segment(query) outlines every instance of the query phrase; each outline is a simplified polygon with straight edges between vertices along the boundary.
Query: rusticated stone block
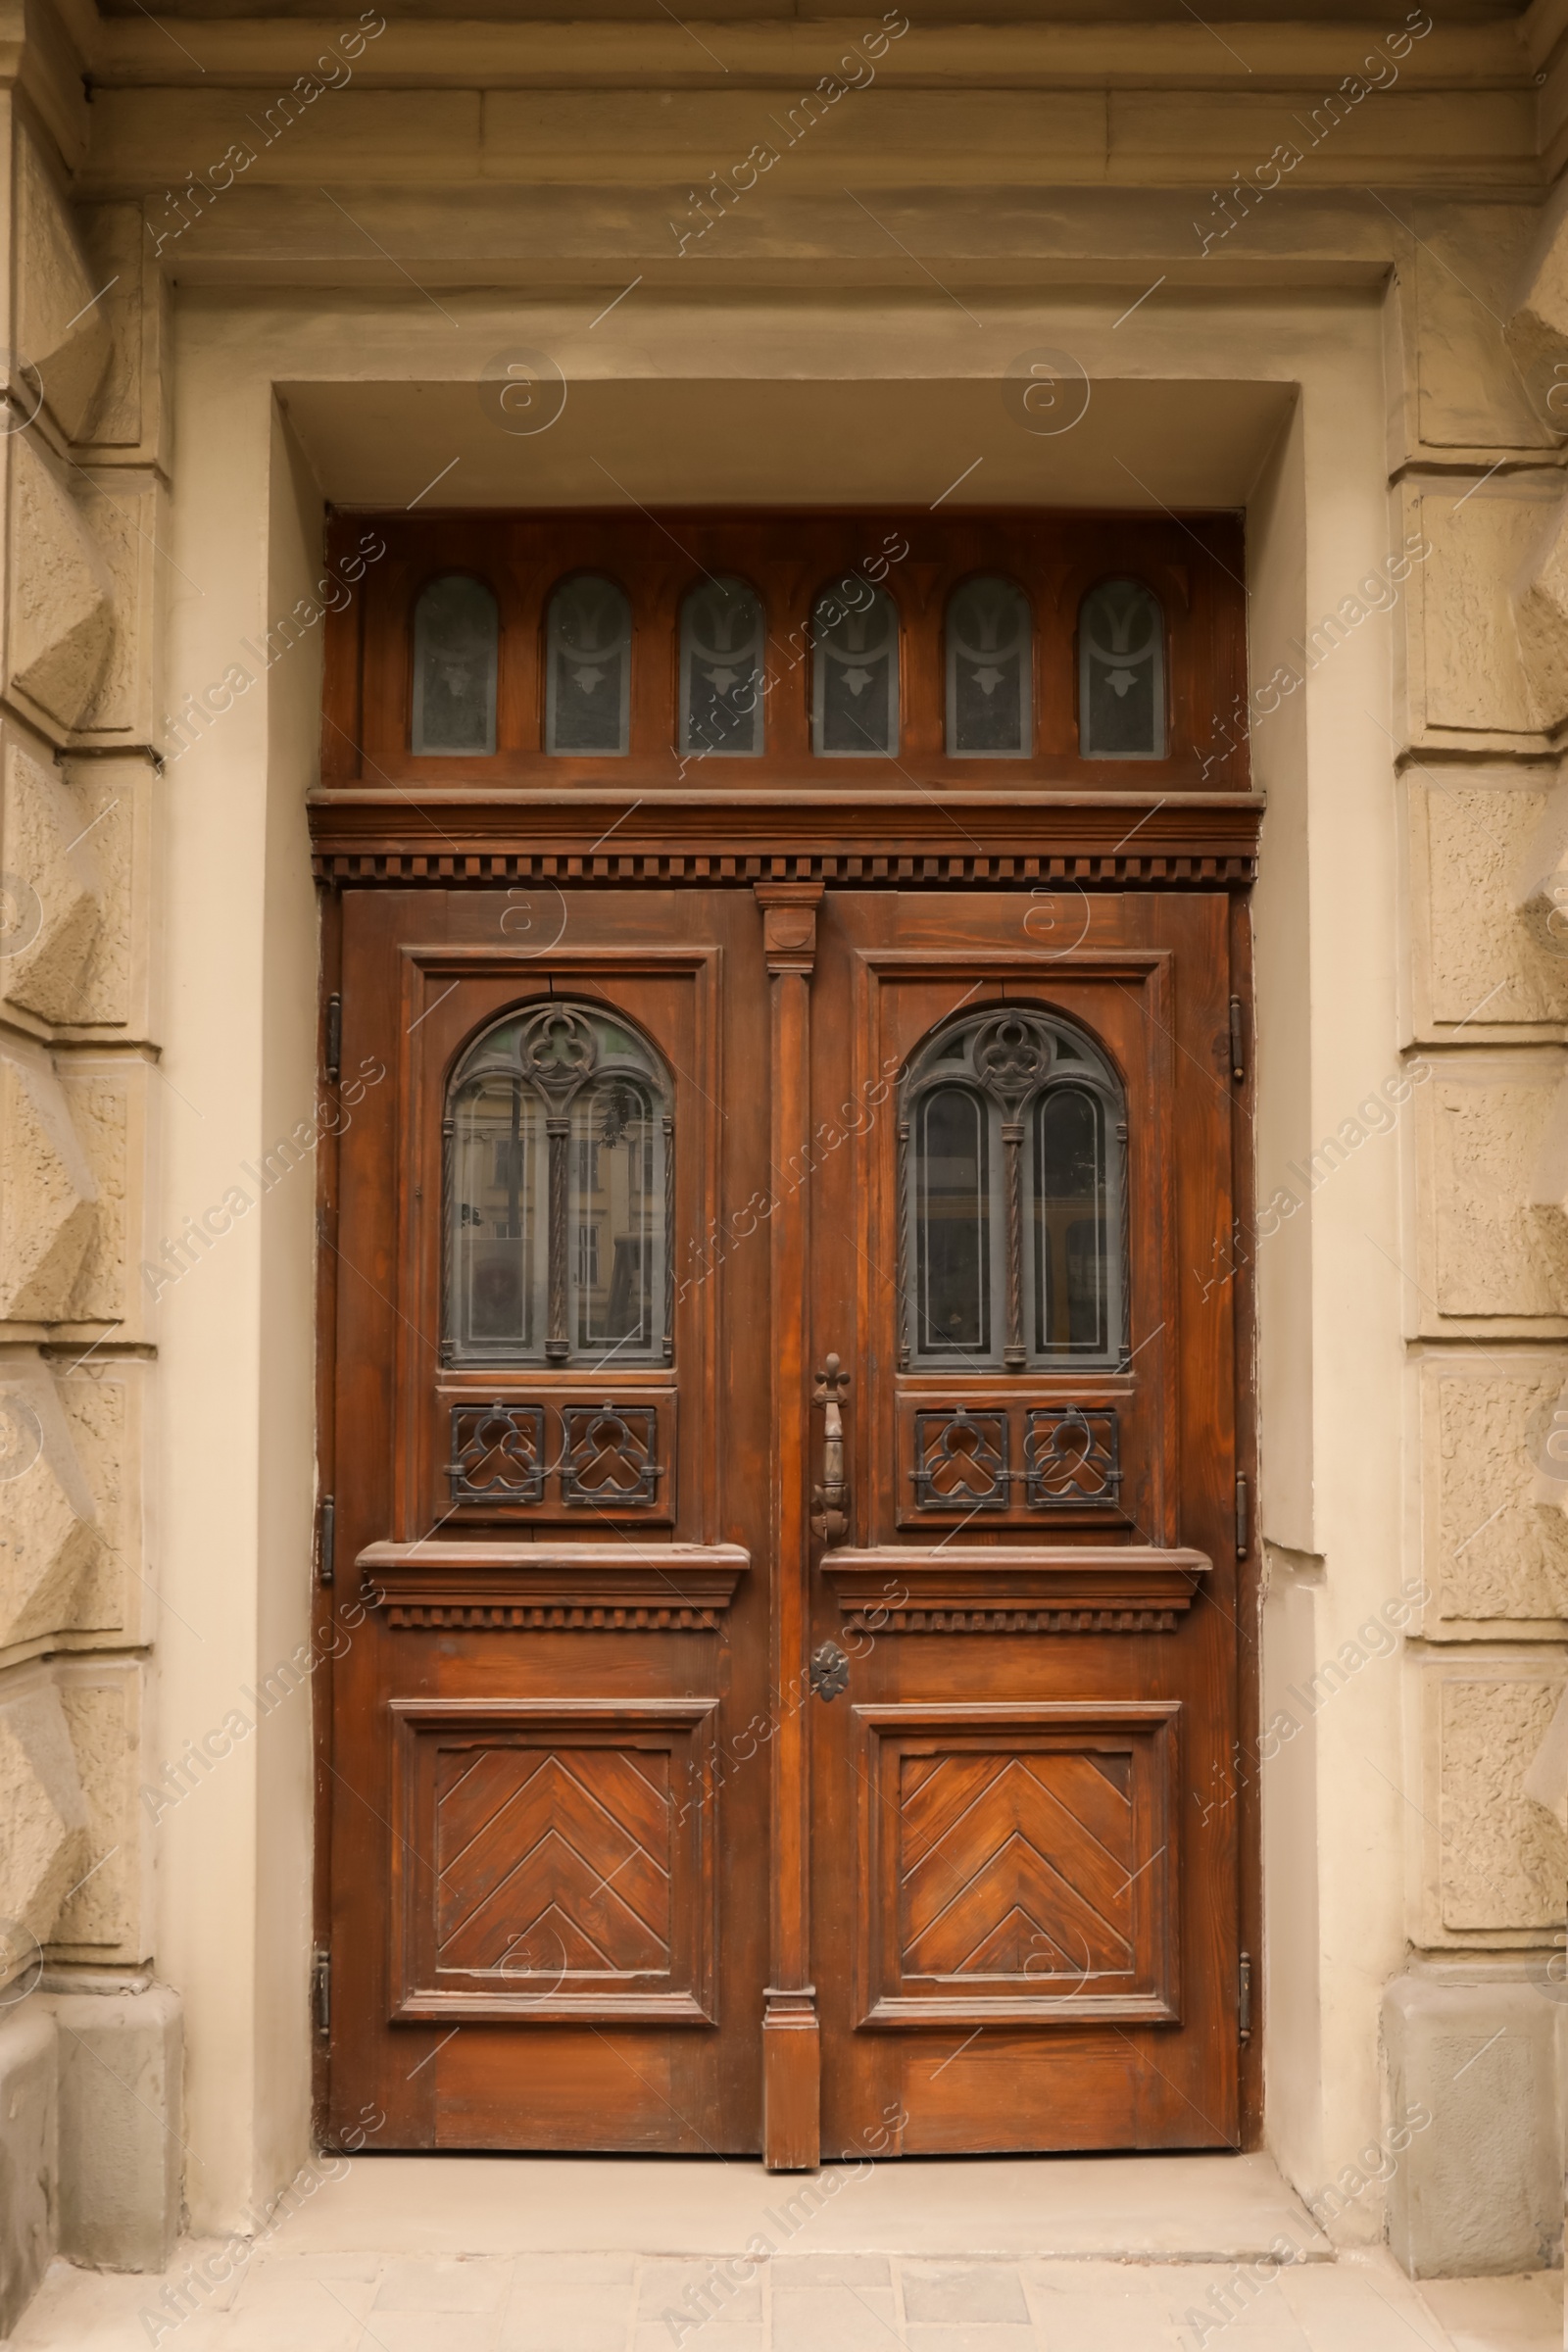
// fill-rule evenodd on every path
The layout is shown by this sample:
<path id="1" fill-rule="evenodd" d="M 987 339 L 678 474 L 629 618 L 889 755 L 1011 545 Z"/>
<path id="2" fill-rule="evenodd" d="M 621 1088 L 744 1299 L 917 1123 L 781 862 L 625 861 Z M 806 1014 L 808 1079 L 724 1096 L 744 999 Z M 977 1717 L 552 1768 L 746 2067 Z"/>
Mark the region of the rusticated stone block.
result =
<path id="1" fill-rule="evenodd" d="M 6 747 L 2 838 L 8 880 L 12 951 L 0 963 L 0 986 L 11 1003 L 54 1024 L 125 1022 L 128 1012 L 131 909 L 138 814 L 135 792 L 126 776 L 108 772 L 122 763 L 75 761 L 66 770 L 42 760 L 15 734 Z"/>
<path id="2" fill-rule="evenodd" d="M 1425 223 L 1415 258 L 1416 322 L 1414 361 L 1419 386 L 1419 430 L 1429 448 L 1556 448 L 1562 434 L 1544 401 L 1553 380 L 1545 352 L 1499 338 L 1494 320 L 1470 289 L 1522 270 L 1540 215 L 1534 207 L 1500 205 L 1485 209 L 1444 205 Z"/>
<path id="3" fill-rule="evenodd" d="M 96 1215 L 61 1319 L 77 1322 L 112 1321 L 121 1325 L 120 1337 L 134 1337 L 141 1324 L 143 1292 L 134 1271 L 143 1253 L 148 1064 L 126 1055 L 74 1054 L 57 1060 L 61 1086 L 96 1186 Z"/>
<path id="4" fill-rule="evenodd" d="M 1553 1053 L 1473 1055 L 1460 1064 L 1445 1062 L 1416 1096 L 1423 1195 L 1423 1291 L 1442 1316 L 1533 1319 L 1568 1316 L 1568 1095 L 1563 1094 L 1563 1056 Z"/>
<path id="5" fill-rule="evenodd" d="M 77 1658 L 56 1664 L 55 1679 L 82 1790 L 89 1853 L 79 1884 L 63 1904 L 47 1940 L 51 1959 L 140 1962 L 150 1954 L 150 1921 L 142 1889 L 142 1809 L 138 1802 L 142 1668 L 135 1660 Z"/>
<path id="6" fill-rule="evenodd" d="M 56 1371 L 57 1390 L 76 1454 L 97 1506 L 98 1549 L 80 1585 L 73 1624 L 61 1630 L 77 1638 L 73 1646 L 93 1636 L 133 1643 L 150 1638 L 154 1604 L 150 1589 L 144 1525 L 143 1473 L 146 1444 L 146 1404 L 156 1368 L 142 1361 L 79 1355 L 76 1351 Z"/>
<path id="7" fill-rule="evenodd" d="M 1514 592 L 1516 623 L 1532 708 L 1542 725 L 1554 730 L 1568 715 L 1568 500 L 1555 508 L 1548 528 L 1540 536 Z"/>
<path id="8" fill-rule="evenodd" d="M 68 440 L 80 440 L 89 425 L 110 360 L 111 324 L 98 297 L 101 288 L 82 250 L 71 212 L 31 137 L 19 125 L 15 174 L 16 227 L 17 339 L 22 359 L 37 371 L 46 405 Z"/>
<path id="9" fill-rule="evenodd" d="M 97 1180 L 53 1063 L 45 1053 L 13 1040 L 0 1047 L 0 1320 L 67 1321 L 87 1254 L 95 1242 L 99 1203 Z"/>
<path id="10" fill-rule="evenodd" d="M 0 1364 L 0 1432 L 5 1440 L 0 1459 L 0 1649 L 10 1648 L 78 1624 L 89 1586 L 105 1555 L 94 1493 L 82 1467 L 55 1379 L 34 1353 L 21 1352 Z"/>
<path id="11" fill-rule="evenodd" d="M 1562 1480 L 1542 1475 L 1554 1416 L 1568 1374 L 1568 1360 L 1545 1358 L 1500 1371 L 1495 1364 L 1427 1360 L 1421 1370 L 1427 1577 L 1437 1595 L 1423 1628 L 1429 1636 L 1486 1621 L 1547 1623 L 1568 1617 L 1568 1455 L 1561 1461 Z"/>
<path id="12" fill-rule="evenodd" d="M 99 700 L 114 651 L 113 582 L 109 567 L 71 489 L 32 436 L 12 434 L 4 445 L 12 470 L 7 620 L 7 672 L 12 690 L 57 729 L 72 730 L 82 724 Z"/>
<path id="13" fill-rule="evenodd" d="M 110 466 L 76 482 L 76 495 L 85 529 L 90 533 L 110 586 L 115 622 L 104 665 L 74 723 L 80 732 L 97 737 L 132 736 L 144 741 L 152 737 L 154 722 L 150 654 L 151 625 L 155 605 L 153 564 L 155 547 L 162 543 L 161 491 L 155 474 L 133 473 Z"/>
<path id="14" fill-rule="evenodd" d="M 13 1679 L 0 1702 L 0 1916 L 41 1944 L 48 1940 L 62 1906 L 91 1864 L 87 1810 L 60 1692 L 43 1668 L 33 1668 Z M 12 1934 L 0 1964 L 12 1976 L 27 1964 L 28 1946 Z"/>
<path id="15" fill-rule="evenodd" d="M 1533 675 L 1521 638 L 1514 592 L 1524 551 L 1543 552 L 1556 513 L 1558 484 L 1544 478 L 1537 489 L 1510 477 L 1451 492 L 1422 494 L 1420 523 L 1434 551 L 1421 572 L 1422 642 L 1426 726 L 1467 733 L 1542 738 L 1551 721 L 1549 693 Z"/>
<path id="16" fill-rule="evenodd" d="M 163 281 L 153 255 L 139 203 L 116 201 L 76 208 L 76 221 L 98 286 L 109 288 L 99 304 L 108 318 L 112 344 L 106 373 L 84 436 L 94 450 L 136 454 L 153 463 L 159 458 L 158 438 L 163 402 L 160 378 Z"/>
<path id="17" fill-rule="evenodd" d="M 1559 857 L 1568 849 L 1568 792 L 1531 770 L 1501 769 L 1465 774 L 1463 784 L 1433 770 L 1411 771 L 1405 779 L 1413 883 L 1412 902 L 1418 1035 L 1429 1038 L 1439 1025 L 1463 1025 L 1468 1043 L 1493 1024 L 1558 1024 L 1568 1019 L 1568 867 L 1560 900 L 1549 896 Z"/>
<path id="18" fill-rule="evenodd" d="M 1437 1795 L 1441 1929 L 1448 1936 L 1546 1936 L 1561 1918 L 1568 1852 L 1562 1826 L 1547 1809 L 1524 1793 L 1524 1781 L 1546 1735 L 1563 1688 L 1561 1670 L 1550 1680 L 1535 1668 L 1512 1672 L 1473 1669 L 1444 1673 L 1437 1680 Z"/>

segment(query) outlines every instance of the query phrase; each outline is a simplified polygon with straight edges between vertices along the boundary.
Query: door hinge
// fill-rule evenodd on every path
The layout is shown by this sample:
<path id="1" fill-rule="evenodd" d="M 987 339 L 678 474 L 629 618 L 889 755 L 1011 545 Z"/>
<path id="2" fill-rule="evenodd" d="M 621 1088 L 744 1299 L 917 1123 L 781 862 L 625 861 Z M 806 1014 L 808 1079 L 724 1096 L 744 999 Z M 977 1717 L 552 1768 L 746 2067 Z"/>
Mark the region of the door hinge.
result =
<path id="1" fill-rule="evenodd" d="M 330 1977 L 331 1963 L 329 1950 L 324 1947 L 317 1947 L 313 1955 L 312 1968 L 312 2004 L 316 2031 L 323 2036 L 330 2033 Z"/>
<path id="2" fill-rule="evenodd" d="M 1229 1001 L 1229 1026 L 1232 1078 L 1239 1083 L 1246 1079 L 1243 1001 L 1241 997 L 1233 995 Z"/>
<path id="3" fill-rule="evenodd" d="M 342 1002 L 340 994 L 332 993 L 327 998 L 325 1025 L 325 1074 L 329 1081 L 336 1083 L 340 1074 L 342 1023 Z"/>
<path id="4" fill-rule="evenodd" d="M 1250 1496 L 1248 1480 L 1244 1474 L 1238 1474 L 1235 1485 L 1235 1535 L 1236 1552 L 1239 1560 L 1247 1557 L 1250 1547 Z"/>
<path id="5" fill-rule="evenodd" d="M 317 1580 L 321 1587 L 330 1587 L 334 1581 L 335 1545 L 335 1499 L 332 1494 L 321 1495 L 318 1506 L 317 1540 Z"/>
<path id="6" fill-rule="evenodd" d="M 1244 1951 L 1239 1956 L 1239 1999 L 1238 2018 L 1239 2039 L 1244 2042 L 1250 2040 L 1251 2026 L 1252 1960 L 1250 1954 Z"/>

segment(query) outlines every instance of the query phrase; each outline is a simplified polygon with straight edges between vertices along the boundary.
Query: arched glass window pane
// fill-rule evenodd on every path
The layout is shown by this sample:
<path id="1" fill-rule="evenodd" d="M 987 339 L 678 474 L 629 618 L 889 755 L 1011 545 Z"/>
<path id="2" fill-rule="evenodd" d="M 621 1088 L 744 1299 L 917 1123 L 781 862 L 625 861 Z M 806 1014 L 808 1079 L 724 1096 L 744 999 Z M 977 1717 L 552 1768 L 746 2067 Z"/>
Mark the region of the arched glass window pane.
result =
<path id="1" fill-rule="evenodd" d="M 680 751 L 710 756 L 757 756 L 763 750 L 763 699 L 764 614 L 760 599 L 746 582 L 734 577 L 702 584 L 688 595 L 682 607 L 680 652 Z"/>
<path id="2" fill-rule="evenodd" d="M 914 1159 L 917 1202 L 915 1224 L 917 1289 L 916 1352 L 925 1355 L 950 1355 L 958 1351 L 986 1352 L 990 1346 L 990 1224 L 989 1123 L 985 1103 L 965 1087 L 939 1087 L 920 1098 Z"/>
<path id="3" fill-rule="evenodd" d="M 548 613 L 545 749 L 552 754 L 581 756 L 624 756 L 629 748 L 631 616 L 627 599 L 615 582 L 598 575 L 582 574 L 559 586 L 551 600 Z"/>
<path id="4" fill-rule="evenodd" d="M 851 573 L 817 598 L 812 610 L 811 630 L 813 661 L 812 748 L 816 756 L 876 756 L 897 752 L 899 740 L 899 613 L 889 594 Z"/>
<path id="5" fill-rule="evenodd" d="M 1033 1198 L 1037 1327 L 1034 1346 L 1040 1354 L 1104 1353 L 1110 1346 L 1110 1271 L 1107 1261 L 1107 1210 L 1103 1102 L 1083 1088 L 1058 1085 L 1042 1095 L 1036 1102 Z"/>
<path id="6" fill-rule="evenodd" d="M 1121 1083 L 1094 1038 L 1061 1018 L 1027 1005 L 993 1005 L 961 1014 L 925 1040 L 900 1080 L 900 1176 L 903 1246 L 902 1364 L 957 1364 L 1012 1371 L 1060 1363 L 1116 1365 L 1125 1344 L 1126 1270 L 1124 1265 L 1125 1108 Z"/>
<path id="7" fill-rule="evenodd" d="M 646 1357 L 653 1334 L 654 1304 L 652 1291 L 658 1149 L 653 1105 L 645 1090 L 620 1078 L 596 1081 L 574 1102 L 571 1115 L 571 1169 L 568 1216 L 574 1336 L 577 1350 L 626 1360 Z"/>
<path id="8" fill-rule="evenodd" d="M 672 1137 L 669 1077 L 655 1053 L 634 1030 L 601 1006 L 552 1000 L 508 1016 L 470 1046 L 450 1082 L 447 1130 L 448 1275 L 444 1358 L 457 1363 L 626 1363 L 670 1360 L 669 1212 Z"/>
<path id="9" fill-rule="evenodd" d="M 1029 601 L 1012 582 L 997 576 L 966 581 L 953 595 L 947 612 L 947 749 L 950 755 L 976 757 L 1020 757 L 1032 749 L 1032 632 Z"/>
<path id="10" fill-rule="evenodd" d="M 419 596 L 415 618 L 412 751 L 416 756 L 486 756 L 495 754 L 499 619 L 495 598 L 481 582 L 466 575 L 451 574 L 430 582 Z"/>
<path id="11" fill-rule="evenodd" d="M 1148 759 L 1165 757 L 1164 625 L 1160 605 L 1150 591 L 1137 582 L 1123 579 L 1104 582 L 1085 597 L 1079 615 L 1079 710 L 1081 754 L 1092 758 Z"/>
<path id="12" fill-rule="evenodd" d="M 543 1175 L 543 1132 L 540 1100 L 519 1076 L 497 1072 L 477 1076 L 458 1090 L 454 1105 L 451 1193 L 454 1328 L 452 1336 L 459 1359 L 480 1355 L 496 1360 L 541 1352 L 544 1309 L 544 1270 L 540 1249 Z"/>

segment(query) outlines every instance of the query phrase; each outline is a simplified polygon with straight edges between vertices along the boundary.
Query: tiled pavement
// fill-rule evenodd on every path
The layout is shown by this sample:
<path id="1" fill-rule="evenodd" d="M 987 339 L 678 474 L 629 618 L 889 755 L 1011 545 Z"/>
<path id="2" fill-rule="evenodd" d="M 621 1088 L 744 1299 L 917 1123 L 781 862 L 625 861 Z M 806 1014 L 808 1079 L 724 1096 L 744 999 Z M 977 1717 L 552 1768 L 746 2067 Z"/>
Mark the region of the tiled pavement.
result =
<path id="1" fill-rule="evenodd" d="M 1383 2253 L 1302 2263 L 1242 2292 L 1236 2266 L 1182 2262 L 936 2260 L 844 2251 L 782 2253 L 755 2267 L 734 2256 L 698 2260 L 608 2253 L 485 2255 L 289 2252 L 267 2246 L 188 2318 L 171 2325 L 159 2279 L 99 2277 L 57 2265 L 10 2342 L 9 2352 L 133 2352 L 158 2344 L 184 2352 L 885 2352 L 894 2344 L 909 2352 L 1556 2352 L 1562 2343 L 1561 2278 L 1442 2282 L 1417 2291 Z M 173 2279 L 209 2249 L 193 2242 L 182 2247 Z"/>

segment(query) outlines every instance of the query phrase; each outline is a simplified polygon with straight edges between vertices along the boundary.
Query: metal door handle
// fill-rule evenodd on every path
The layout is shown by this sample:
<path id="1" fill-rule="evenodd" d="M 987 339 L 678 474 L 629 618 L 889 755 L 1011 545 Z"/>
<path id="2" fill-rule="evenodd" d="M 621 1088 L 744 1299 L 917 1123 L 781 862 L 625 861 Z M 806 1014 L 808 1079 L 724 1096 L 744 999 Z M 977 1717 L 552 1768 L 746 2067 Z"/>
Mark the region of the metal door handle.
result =
<path id="1" fill-rule="evenodd" d="M 812 1403 L 824 1408 L 823 1480 L 813 1490 L 812 1530 L 826 1547 L 841 1543 L 848 1532 L 849 1489 L 845 1474 L 844 1435 L 841 1400 L 850 1384 L 850 1376 L 842 1370 L 839 1355 L 831 1352 L 814 1378 Z"/>

